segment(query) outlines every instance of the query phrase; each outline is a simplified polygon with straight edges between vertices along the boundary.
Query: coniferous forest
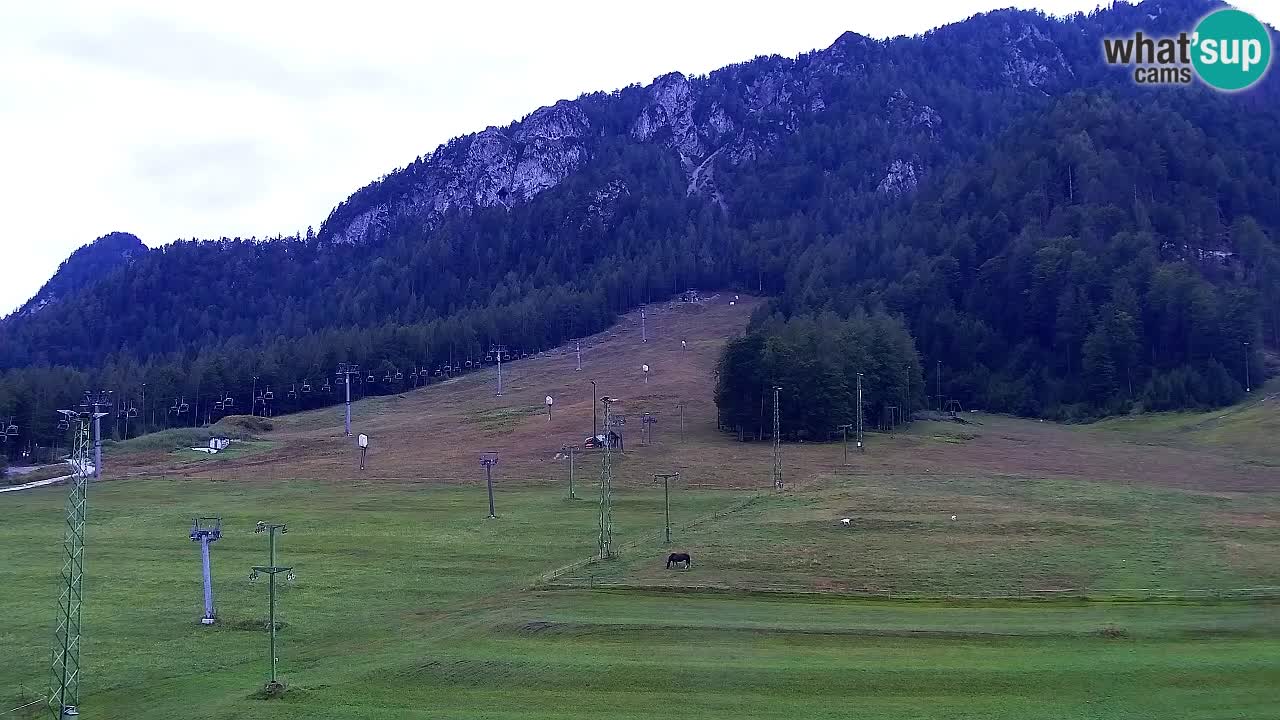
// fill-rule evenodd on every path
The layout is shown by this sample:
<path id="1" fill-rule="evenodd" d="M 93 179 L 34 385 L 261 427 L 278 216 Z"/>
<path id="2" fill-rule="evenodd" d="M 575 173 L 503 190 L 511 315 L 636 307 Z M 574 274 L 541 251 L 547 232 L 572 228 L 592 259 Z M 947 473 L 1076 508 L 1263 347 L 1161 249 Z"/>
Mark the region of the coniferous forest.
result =
<path id="1" fill-rule="evenodd" d="M 953 399 L 964 407 L 1060 419 L 1227 404 L 1243 396 L 1246 372 L 1260 379 L 1265 348 L 1280 345 L 1280 113 L 1274 73 L 1255 90 L 1227 96 L 1198 87 L 1144 88 L 1101 70 L 1091 42 L 1119 22 L 1106 11 L 1051 23 L 1057 45 L 1071 54 L 1072 86 L 1058 90 L 1006 86 L 981 74 L 983 44 L 1018 11 L 979 17 L 923 37 L 876 44 L 874 72 L 851 75 L 818 111 L 754 160 L 716 166 L 717 197 L 688 192 L 689 178 L 672 148 L 630 141 L 624 129 L 640 98 L 638 86 L 579 99 L 594 127 L 621 129 L 595 138 L 589 163 L 526 203 L 447 215 L 435 224 L 401 223 L 373 243 L 334 243 L 314 231 L 264 240 L 179 241 L 57 279 L 58 301 L 0 320 L 0 418 L 20 426 L 3 453 L 56 442 L 54 410 L 74 404 L 86 388 L 112 389 L 130 420 L 129 434 L 248 411 L 254 394 L 272 390 L 271 413 L 289 412 L 339 401 L 333 371 L 345 360 L 365 368 L 357 395 L 397 392 L 444 376 L 443 369 L 481 363 L 493 343 L 527 354 L 607 328 L 619 312 L 693 288 L 732 288 L 773 297 L 744 336 L 727 345 L 715 390 L 722 426 L 754 436 L 772 412 L 764 390 L 777 383 L 808 399 L 784 418 L 791 437 L 823 437 L 851 417 L 855 376 L 864 374 L 869 427 L 891 421 L 888 406 L 917 409 Z M 945 122 L 915 128 L 882 111 L 897 92 L 929 105 Z M 902 156 L 923 168 L 918 188 L 897 194 L 879 188 L 885 165 Z M 763 58 L 733 68 L 738 80 L 775 60 Z M 1205 2 L 1171 0 L 1163 5 L 1194 15 Z M 365 193 L 397 192 L 394 174 Z M 711 74 L 710 93 L 729 76 Z M 929 61 L 971 55 L 971 63 Z"/>

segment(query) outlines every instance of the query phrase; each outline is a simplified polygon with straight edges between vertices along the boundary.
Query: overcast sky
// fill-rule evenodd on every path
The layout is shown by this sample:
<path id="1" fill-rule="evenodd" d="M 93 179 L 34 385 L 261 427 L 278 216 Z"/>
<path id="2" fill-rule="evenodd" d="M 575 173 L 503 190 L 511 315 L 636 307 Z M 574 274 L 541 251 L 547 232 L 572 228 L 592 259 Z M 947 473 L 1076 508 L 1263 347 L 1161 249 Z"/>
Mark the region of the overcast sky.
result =
<path id="1" fill-rule="evenodd" d="M 224 0 L 216 3 L 44 2 L 5 3 L 0 13 L 0 316 L 29 299 L 72 250 L 112 230 L 132 231 L 151 247 L 190 237 L 266 237 L 318 228 L 329 211 L 355 189 L 459 134 L 508 123 L 541 106 L 586 92 L 645 82 L 672 69 L 694 75 L 770 52 L 789 56 L 828 45 L 845 29 L 876 37 L 911 34 L 1009 4 L 1061 14 L 1094 8 L 1099 0 L 895 0 L 891 2 L 709 2 L 656 0 L 642 3 L 562 2 L 277 3 Z M 1237 4 L 1277 26 L 1280 22 L 1274 0 L 1245 0 Z"/>

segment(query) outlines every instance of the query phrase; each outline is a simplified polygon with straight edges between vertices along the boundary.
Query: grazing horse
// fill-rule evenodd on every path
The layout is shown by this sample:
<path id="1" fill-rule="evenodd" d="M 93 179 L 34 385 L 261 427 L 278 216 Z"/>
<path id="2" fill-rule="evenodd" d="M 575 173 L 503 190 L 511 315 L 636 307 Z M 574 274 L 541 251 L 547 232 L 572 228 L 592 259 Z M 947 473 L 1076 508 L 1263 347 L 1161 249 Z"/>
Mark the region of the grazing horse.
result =
<path id="1" fill-rule="evenodd" d="M 691 559 L 689 553 L 670 553 L 667 559 L 667 569 L 671 569 L 675 565 L 683 563 L 686 569 L 690 568 Z"/>

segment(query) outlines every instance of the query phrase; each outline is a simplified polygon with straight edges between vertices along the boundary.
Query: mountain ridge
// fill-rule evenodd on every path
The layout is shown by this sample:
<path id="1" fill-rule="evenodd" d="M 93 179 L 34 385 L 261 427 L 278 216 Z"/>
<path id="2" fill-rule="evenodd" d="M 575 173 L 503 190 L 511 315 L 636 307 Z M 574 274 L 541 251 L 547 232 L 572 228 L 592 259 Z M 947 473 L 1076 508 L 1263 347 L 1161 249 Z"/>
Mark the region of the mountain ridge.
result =
<path id="1" fill-rule="evenodd" d="M 357 191 L 316 235 L 257 241 L 181 241 L 141 254 L 39 312 L 0 323 L 0 413 L 36 413 L 71 387 L 115 387 L 121 396 L 167 398 L 159 421 L 177 398 L 224 390 L 244 398 L 256 375 L 275 386 L 317 384 L 340 362 L 356 362 L 380 379 L 429 368 L 433 378 L 500 343 L 532 353 L 601 330 L 624 311 L 693 288 L 735 288 L 775 297 L 765 314 L 785 317 L 887 310 L 906 326 L 929 370 L 944 360 L 947 384 L 965 403 L 1029 415 L 1078 417 L 1145 407 L 1210 406 L 1233 399 L 1245 374 L 1240 342 L 1280 343 L 1280 215 L 1275 208 L 1277 140 L 1274 74 L 1250 92 L 1226 96 L 1201 87 L 1139 88 L 1124 70 L 1104 67 L 1099 38 L 1140 26 L 1157 33 L 1186 28 L 1212 3 L 1199 0 L 1151 0 L 1061 20 L 1017 9 L 986 14 L 915 37 L 878 41 L 847 33 L 826 49 L 795 58 L 763 57 L 698 77 L 666 73 L 653 83 L 556 102 L 515 123 L 455 139 L 405 169 Z M 368 392 L 395 392 L 401 386 L 378 381 Z"/>

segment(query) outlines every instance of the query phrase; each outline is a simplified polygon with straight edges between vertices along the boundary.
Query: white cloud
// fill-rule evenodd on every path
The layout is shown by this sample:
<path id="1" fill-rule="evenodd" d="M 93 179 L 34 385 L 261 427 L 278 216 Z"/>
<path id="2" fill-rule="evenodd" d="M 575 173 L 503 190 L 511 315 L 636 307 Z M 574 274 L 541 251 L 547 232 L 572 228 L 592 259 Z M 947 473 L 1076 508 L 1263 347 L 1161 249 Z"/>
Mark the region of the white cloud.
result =
<path id="1" fill-rule="evenodd" d="M 764 53 L 793 54 L 829 45 L 844 29 L 880 37 L 918 32 L 1007 4 L 1009 0 L 899 0 L 893 3 L 751 2 L 547 3 L 266 3 L 237 0 L 212 4 L 132 2 L 55 2 L 8 4 L 0 13 L 0 184 L 5 220 L 0 246 L 0 314 L 27 299 L 73 249 L 111 230 L 132 231 L 153 247 L 180 237 L 267 236 L 318 227 L 331 208 L 360 186 L 459 134 L 509 122 L 557 99 L 649 80 L 672 69 L 699 74 Z M 1094 7 L 1096 0 L 1014 1 L 1058 14 Z M 1239 4 L 1275 24 L 1278 10 L 1256 0 Z"/>

